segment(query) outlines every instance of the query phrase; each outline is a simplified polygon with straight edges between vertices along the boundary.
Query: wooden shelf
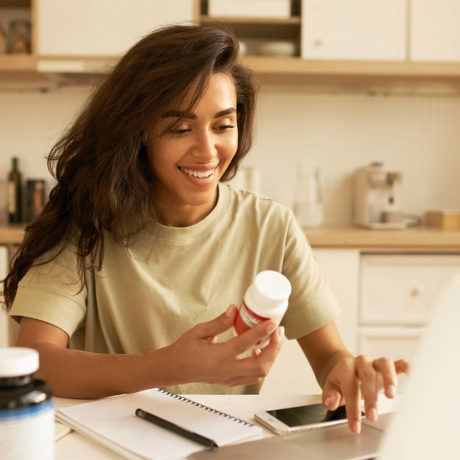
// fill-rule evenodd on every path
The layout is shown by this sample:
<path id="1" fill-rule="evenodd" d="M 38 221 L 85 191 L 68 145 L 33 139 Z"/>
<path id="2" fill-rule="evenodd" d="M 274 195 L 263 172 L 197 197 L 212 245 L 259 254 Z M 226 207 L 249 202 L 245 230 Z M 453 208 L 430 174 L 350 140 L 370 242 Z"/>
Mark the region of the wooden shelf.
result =
<path id="1" fill-rule="evenodd" d="M 362 76 L 412 78 L 460 78 L 460 63 L 423 63 L 403 61 L 399 62 L 387 61 L 389 62 L 375 61 L 342 61 L 310 60 L 294 57 L 243 56 L 241 60 L 244 64 L 253 69 L 256 73 L 271 74 L 327 75 L 344 76 Z"/>
<path id="2" fill-rule="evenodd" d="M 301 25 L 301 18 L 297 16 L 293 16 L 288 18 L 283 18 L 243 17 L 226 17 L 201 15 L 200 18 L 200 23 L 209 23 L 218 22 L 232 24 L 255 24 L 278 25 Z"/>
<path id="3" fill-rule="evenodd" d="M 37 60 L 35 56 L 31 55 L 26 55 L 0 54 L 0 71 L 3 72 L 29 71 L 36 71 L 36 66 Z"/>

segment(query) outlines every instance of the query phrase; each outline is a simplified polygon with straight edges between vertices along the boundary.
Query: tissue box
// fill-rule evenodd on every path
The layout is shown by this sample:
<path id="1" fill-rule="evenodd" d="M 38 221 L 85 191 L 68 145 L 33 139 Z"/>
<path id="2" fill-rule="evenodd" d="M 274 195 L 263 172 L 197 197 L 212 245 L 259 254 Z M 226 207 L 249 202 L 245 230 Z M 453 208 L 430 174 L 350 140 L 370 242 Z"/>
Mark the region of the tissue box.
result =
<path id="1" fill-rule="evenodd" d="M 428 211 L 426 214 L 426 222 L 427 226 L 435 227 L 440 228 L 444 230 L 460 230 L 460 211 Z"/>
<path id="2" fill-rule="evenodd" d="M 289 18 L 291 15 L 291 7 L 290 0 L 208 0 L 208 16 L 252 17 L 281 18 Z"/>

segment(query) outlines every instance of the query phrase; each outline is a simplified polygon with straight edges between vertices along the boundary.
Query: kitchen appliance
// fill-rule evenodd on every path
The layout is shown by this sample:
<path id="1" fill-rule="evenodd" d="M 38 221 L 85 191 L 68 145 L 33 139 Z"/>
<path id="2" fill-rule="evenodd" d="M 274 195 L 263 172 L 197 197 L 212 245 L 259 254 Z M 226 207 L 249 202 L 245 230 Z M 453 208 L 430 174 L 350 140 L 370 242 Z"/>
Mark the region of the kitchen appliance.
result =
<path id="1" fill-rule="evenodd" d="M 400 197 L 400 187 L 402 180 L 402 173 L 397 171 L 389 171 L 385 170 L 382 163 L 378 162 L 374 162 L 367 166 L 356 170 L 353 179 L 353 222 L 355 225 L 362 226 L 373 229 L 398 229 L 405 228 L 407 224 L 404 213 L 401 208 Z"/>

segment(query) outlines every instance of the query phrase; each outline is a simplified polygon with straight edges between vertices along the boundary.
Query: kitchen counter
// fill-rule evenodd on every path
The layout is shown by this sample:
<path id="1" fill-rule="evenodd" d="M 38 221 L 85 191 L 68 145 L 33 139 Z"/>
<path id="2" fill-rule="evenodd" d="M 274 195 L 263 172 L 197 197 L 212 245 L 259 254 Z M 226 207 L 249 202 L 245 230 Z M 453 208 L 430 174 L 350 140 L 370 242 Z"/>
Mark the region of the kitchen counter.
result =
<path id="1" fill-rule="evenodd" d="M 24 225 L 20 224 L 12 224 L 10 225 L 0 225 L 0 245 L 7 246 L 19 244 L 22 240 L 24 235 Z"/>
<path id="2" fill-rule="evenodd" d="M 401 230 L 373 230 L 351 226 L 325 226 L 316 228 L 303 228 L 308 240 L 313 248 L 357 249 L 370 252 L 452 252 L 460 252 L 460 231 L 450 231 L 429 227 L 408 228 Z"/>
<path id="3" fill-rule="evenodd" d="M 411 252 L 460 252 L 460 231 L 448 231 L 430 227 L 411 228 L 402 230 L 372 230 L 351 226 L 325 226 L 314 228 L 303 228 L 308 240 L 313 248 L 358 249 L 363 251 L 376 252 L 406 251 Z M 24 226 L 18 225 L 1 225 L 0 230 L 0 245 L 12 245 L 21 243 L 24 232 Z"/>

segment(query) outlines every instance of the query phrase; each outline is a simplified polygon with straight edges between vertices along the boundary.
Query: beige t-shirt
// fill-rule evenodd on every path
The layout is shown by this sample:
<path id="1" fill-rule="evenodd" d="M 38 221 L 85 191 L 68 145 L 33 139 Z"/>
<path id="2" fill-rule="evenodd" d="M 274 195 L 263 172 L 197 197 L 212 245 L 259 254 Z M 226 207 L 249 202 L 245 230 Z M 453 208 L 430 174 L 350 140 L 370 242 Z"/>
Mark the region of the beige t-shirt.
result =
<path id="1" fill-rule="evenodd" d="M 217 317 L 232 303 L 239 305 L 247 288 L 258 272 L 269 269 L 282 272 L 292 283 L 292 292 L 283 322 L 288 339 L 300 338 L 320 328 L 333 319 L 340 310 L 321 273 L 304 235 L 291 211 L 276 201 L 250 192 L 236 190 L 220 183 L 218 204 L 203 220 L 189 227 L 168 227 L 155 222 L 128 248 L 118 245 L 107 235 L 105 239 L 103 264 L 100 271 L 86 271 L 83 289 L 78 279 L 75 247 L 69 246 L 51 263 L 32 267 L 21 281 L 10 314 L 16 317 L 30 317 L 50 323 L 64 330 L 71 337 L 70 347 L 103 353 L 141 353 L 163 347 L 171 343 L 196 324 Z M 199 383 L 192 383 L 168 388 L 177 393 L 254 393 L 260 389 L 260 385 L 230 387 Z M 218 337 L 224 341 L 233 335 L 233 331 L 229 330 Z"/>

